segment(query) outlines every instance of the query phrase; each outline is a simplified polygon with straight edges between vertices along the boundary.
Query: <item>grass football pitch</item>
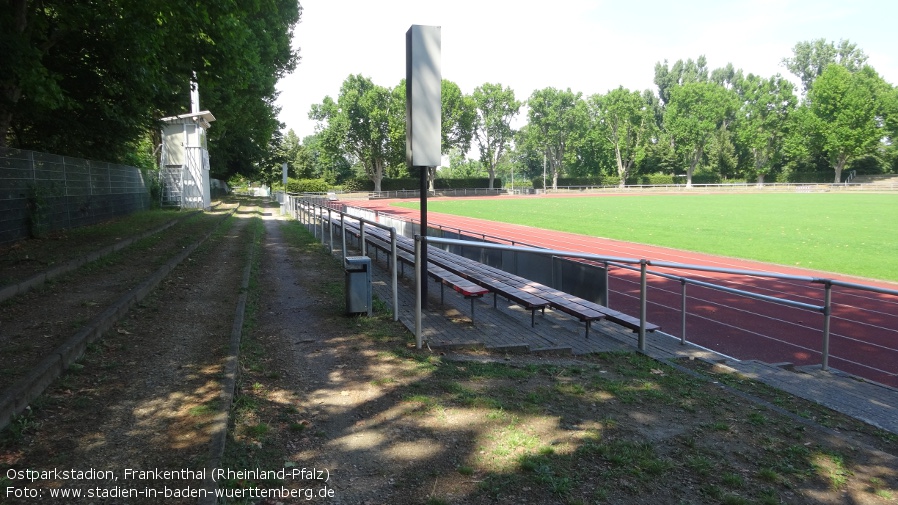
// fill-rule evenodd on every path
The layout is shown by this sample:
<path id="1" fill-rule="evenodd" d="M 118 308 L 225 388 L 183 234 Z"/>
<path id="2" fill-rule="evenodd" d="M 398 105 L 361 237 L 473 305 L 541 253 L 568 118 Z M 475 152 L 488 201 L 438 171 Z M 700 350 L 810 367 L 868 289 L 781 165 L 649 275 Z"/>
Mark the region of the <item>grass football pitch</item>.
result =
<path id="1" fill-rule="evenodd" d="M 898 195 L 888 194 L 811 194 L 641 195 L 544 198 L 435 200 L 427 202 L 430 211 L 654 245 L 893 281 L 898 281 Z M 403 207 L 417 208 L 418 203 L 402 203 Z"/>

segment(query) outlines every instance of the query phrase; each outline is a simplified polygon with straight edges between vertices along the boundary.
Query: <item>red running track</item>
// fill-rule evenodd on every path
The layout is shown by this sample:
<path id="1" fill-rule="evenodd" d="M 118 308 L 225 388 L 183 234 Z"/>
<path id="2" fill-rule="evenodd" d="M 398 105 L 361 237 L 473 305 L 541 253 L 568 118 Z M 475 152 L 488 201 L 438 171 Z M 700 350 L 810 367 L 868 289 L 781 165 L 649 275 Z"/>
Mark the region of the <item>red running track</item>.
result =
<path id="1" fill-rule="evenodd" d="M 820 365 L 822 357 L 823 317 L 821 313 L 754 299 L 689 284 L 687 288 L 687 313 L 686 336 L 689 341 L 740 360 L 754 359 L 770 363 L 788 362 L 797 365 Z M 898 387 L 898 297 L 834 286 L 832 290 L 832 310 L 829 367 L 894 387 Z M 428 226 L 463 230 L 536 246 L 616 257 L 636 258 L 740 270 L 753 270 L 832 279 L 896 290 L 898 286 L 890 283 L 731 258 L 517 225 L 429 212 Z M 717 273 L 649 268 L 674 275 L 719 284 L 746 291 L 822 306 L 825 290 L 822 284 Z M 664 332 L 679 338 L 681 334 L 681 285 L 679 281 L 648 276 L 648 321 L 661 326 Z M 609 306 L 632 315 L 639 314 L 639 273 L 613 267 L 610 271 Z M 350 206 L 363 207 L 417 221 L 419 211 L 389 206 L 397 200 L 345 201 Z"/>

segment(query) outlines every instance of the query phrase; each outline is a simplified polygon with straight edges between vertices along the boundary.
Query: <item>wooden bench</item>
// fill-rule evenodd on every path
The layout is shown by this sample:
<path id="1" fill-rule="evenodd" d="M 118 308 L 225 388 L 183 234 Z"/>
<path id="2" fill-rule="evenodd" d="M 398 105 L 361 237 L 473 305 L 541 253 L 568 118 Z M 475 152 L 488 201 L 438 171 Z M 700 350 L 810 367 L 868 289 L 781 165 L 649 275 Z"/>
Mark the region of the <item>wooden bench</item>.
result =
<path id="1" fill-rule="evenodd" d="M 452 261 L 438 254 L 439 248 L 428 248 L 428 260 L 432 257 L 434 262 L 445 269 L 477 284 L 485 288 L 494 294 L 494 309 L 497 305 L 497 296 L 501 296 L 531 312 L 531 327 L 535 326 L 535 310 L 543 310 L 550 304 L 546 300 L 505 282 L 500 278 L 490 273 L 478 270 L 473 261 L 459 257 L 462 261 Z"/>
<path id="2" fill-rule="evenodd" d="M 448 286 L 471 302 L 471 319 L 474 323 L 475 306 L 474 300 L 482 297 L 490 291 L 444 269 L 435 263 L 428 261 L 427 274 L 440 283 L 441 304 L 444 304 L 444 286 Z M 392 254 L 389 234 L 376 227 L 369 227 L 366 231 L 365 241 L 377 250 L 383 250 L 388 256 Z M 415 265 L 414 255 L 398 247 L 398 236 L 397 238 L 397 260 L 403 264 Z M 356 236 L 361 235 L 357 226 L 347 225 L 347 231 Z"/>
<path id="3" fill-rule="evenodd" d="M 477 269 L 482 272 L 490 274 L 509 284 L 546 300 L 550 307 L 566 313 L 575 317 L 586 325 L 586 338 L 588 336 L 592 321 L 606 319 L 635 331 L 640 331 L 640 319 L 601 305 L 524 278 L 494 267 L 478 263 Z M 437 248 L 433 255 L 445 261 L 458 261 L 459 256 Z M 650 323 L 646 323 L 646 331 L 655 331 L 661 327 Z"/>
<path id="4" fill-rule="evenodd" d="M 494 267 L 477 262 L 436 247 L 428 247 L 428 264 L 440 267 L 480 286 L 494 294 L 494 308 L 499 295 L 531 311 L 531 326 L 535 326 L 535 310 L 543 310 L 547 306 L 577 318 L 581 322 L 585 323 L 585 335 L 588 339 L 592 321 L 605 319 L 635 331 L 640 330 L 640 319 L 527 279 Z M 389 234 L 377 227 L 367 227 L 366 232 L 366 241 L 370 243 L 370 236 L 374 236 L 385 242 L 389 253 Z M 397 236 L 397 251 L 402 250 L 405 254 L 414 255 L 414 241 L 404 236 Z M 646 331 L 651 332 L 661 328 L 660 326 L 646 322 Z M 346 225 L 358 237 L 358 225 L 354 223 Z M 408 264 L 414 265 L 413 255 Z"/>

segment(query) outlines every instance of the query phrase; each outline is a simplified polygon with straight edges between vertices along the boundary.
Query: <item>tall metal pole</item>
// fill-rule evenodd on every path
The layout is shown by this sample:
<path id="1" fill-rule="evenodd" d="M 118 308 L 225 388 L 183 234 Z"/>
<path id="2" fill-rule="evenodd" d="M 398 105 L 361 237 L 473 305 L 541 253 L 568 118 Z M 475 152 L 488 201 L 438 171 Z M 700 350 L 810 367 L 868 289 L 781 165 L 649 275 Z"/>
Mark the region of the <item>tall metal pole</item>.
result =
<path id="1" fill-rule="evenodd" d="M 415 262 L 416 280 L 415 313 L 415 326 L 416 348 L 421 349 L 423 345 L 422 338 L 422 315 L 423 311 L 422 302 L 423 298 L 422 293 L 423 285 L 421 281 L 423 268 L 421 268 L 422 262 L 421 253 L 423 249 L 423 243 L 420 235 L 415 237 L 415 247 L 416 257 Z"/>
<path id="2" fill-rule="evenodd" d="M 398 286 L 397 257 L 397 243 L 396 230 L 395 227 L 390 229 L 391 245 L 391 262 L 392 286 L 393 308 L 393 320 L 398 322 L 399 318 Z"/>
<path id="3" fill-rule="evenodd" d="M 427 230 L 428 226 L 427 217 L 427 198 L 428 194 L 427 187 L 427 177 L 428 167 L 421 167 L 420 190 L 420 222 L 421 246 L 420 259 L 423 268 L 415 270 L 419 276 L 416 281 L 420 287 L 420 301 L 422 309 L 426 309 L 428 292 L 426 279 L 427 271 L 426 267 L 427 263 Z"/>

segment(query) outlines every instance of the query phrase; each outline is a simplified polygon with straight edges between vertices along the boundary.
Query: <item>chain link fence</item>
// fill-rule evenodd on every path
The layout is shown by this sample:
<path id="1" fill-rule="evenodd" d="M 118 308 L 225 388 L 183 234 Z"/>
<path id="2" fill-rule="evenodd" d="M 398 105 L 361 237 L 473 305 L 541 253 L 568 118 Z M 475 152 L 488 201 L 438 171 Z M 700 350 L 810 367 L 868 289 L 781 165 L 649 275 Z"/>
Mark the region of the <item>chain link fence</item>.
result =
<path id="1" fill-rule="evenodd" d="M 139 169 L 135 167 L 16 149 L 0 149 L 0 245 L 28 237 L 39 237 L 54 231 L 93 224 L 151 207 L 150 181 Z"/>

